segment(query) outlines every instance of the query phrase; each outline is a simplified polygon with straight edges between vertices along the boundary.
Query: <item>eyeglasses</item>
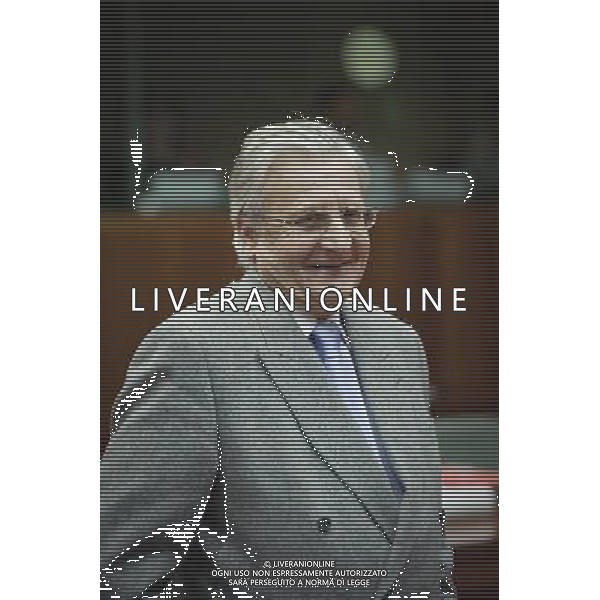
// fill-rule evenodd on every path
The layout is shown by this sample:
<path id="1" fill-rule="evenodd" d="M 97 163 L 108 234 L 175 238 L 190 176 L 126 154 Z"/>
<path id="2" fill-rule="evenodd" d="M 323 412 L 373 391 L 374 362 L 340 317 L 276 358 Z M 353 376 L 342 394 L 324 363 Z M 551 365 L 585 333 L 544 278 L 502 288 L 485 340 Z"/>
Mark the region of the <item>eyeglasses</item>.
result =
<path id="1" fill-rule="evenodd" d="M 312 211 L 303 214 L 298 217 L 293 219 L 273 218 L 264 218 L 264 220 L 278 222 L 284 230 L 300 233 L 323 233 L 328 230 L 331 225 L 333 218 L 332 214 L 327 212 Z M 361 232 L 372 228 L 375 223 L 377 215 L 376 211 L 372 209 L 345 209 L 339 211 L 339 217 L 344 225 L 349 231 L 356 232 Z"/>

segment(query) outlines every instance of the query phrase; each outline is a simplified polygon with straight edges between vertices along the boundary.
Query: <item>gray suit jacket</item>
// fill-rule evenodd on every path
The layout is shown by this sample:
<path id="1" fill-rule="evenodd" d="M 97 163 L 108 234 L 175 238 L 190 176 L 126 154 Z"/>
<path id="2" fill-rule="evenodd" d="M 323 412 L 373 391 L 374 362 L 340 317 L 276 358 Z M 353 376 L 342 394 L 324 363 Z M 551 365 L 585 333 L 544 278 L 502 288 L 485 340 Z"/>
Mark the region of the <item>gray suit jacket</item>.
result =
<path id="1" fill-rule="evenodd" d="M 216 568 L 232 571 L 233 587 L 269 598 L 386 598 L 393 587 L 401 598 L 428 591 L 429 599 L 453 597 L 451 585 L 452 554 L 442 538 L 439 452 L 428 404 L 428 376 L 426 358 L 419 336 L 410 326 L 381 311 L 343 313 L 359 378 L 395 467 L 407 489 L 401 499 L 393 492 L 383 469 L 349 415 L 344 404 L 327 383 L 325 371 L 313 347 L 287 311 L 275 312 L 270 302 L 264 311 L 219 313 L 217 298 L 211 300 L 212 313 L 199 313 L 193 306 L 171 316 L 144 339 L 134 356 L 122 391 L 115 405 L 113 431 L 101 465 L 101 555 L 103 579 L 122 598 L 140 597 L 155 581 L 168 582 L 182 565 L 190 544 L 199 541 Z M 361 570 L 369 586 L 344 588 L 338 575 L 335 587 L 281 588 L 249 581 L 267 577 L 236 577 L 234 571 L 262 569 L 266 561 L 335 561 L 335 570 Z M 224 479 L 224 522 L 221 529 L 200 522 L 218 476 Z M 264 300 L 272 294 L 250 275 L 234 285 L 239 308 L 252 287 L 257 286 Z"/>

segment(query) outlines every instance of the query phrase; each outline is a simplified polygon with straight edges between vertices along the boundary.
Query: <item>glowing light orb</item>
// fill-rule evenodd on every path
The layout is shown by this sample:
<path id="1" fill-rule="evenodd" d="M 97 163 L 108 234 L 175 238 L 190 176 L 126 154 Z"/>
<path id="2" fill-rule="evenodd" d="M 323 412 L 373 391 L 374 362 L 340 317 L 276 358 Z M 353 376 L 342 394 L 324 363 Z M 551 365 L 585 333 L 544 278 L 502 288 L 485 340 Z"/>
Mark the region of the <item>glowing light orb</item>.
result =
<path id="1" fill-rule="evenodd" d="M 380 87 L 391 81 L 398 66 L 398 54 L 394 43 L 385 32 L 375 27 L 364 27 L 355 28 L 345 37 L 342 44 L 341 57 L 344 70 L 349 78 L 358 86 L 371 89 Z"/>

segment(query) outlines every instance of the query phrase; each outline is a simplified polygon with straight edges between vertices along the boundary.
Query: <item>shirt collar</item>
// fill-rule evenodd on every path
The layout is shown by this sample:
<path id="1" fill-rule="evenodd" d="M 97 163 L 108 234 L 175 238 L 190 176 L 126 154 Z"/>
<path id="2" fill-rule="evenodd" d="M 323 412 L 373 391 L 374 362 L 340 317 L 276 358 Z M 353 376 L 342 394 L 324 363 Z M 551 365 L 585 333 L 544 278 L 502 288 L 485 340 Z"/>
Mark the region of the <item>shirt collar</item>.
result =
<path id="1" fill-rule="evenodd" d="M 293 311 L 292 315 L 296 323 L 306 337 L 309 337 L 313 331 L 317 323 L 317 319 L 312 315 L 304 311 Z M 347 335 L 343 321 L 340 313 L 333 313 L 327 317 L 326 321 L 334 323 L 339 327 L 342 332 L 342 338 L 346 346 L 350 347 L 350 341 Z"/>

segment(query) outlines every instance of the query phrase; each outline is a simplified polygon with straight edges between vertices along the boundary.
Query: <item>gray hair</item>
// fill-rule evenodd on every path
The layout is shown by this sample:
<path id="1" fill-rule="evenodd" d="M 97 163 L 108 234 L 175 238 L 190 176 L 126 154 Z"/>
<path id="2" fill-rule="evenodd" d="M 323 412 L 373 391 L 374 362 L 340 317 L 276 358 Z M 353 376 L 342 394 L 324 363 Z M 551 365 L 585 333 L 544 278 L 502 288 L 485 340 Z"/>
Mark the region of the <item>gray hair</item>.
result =
<path id="1" fill-rule="evenodd" d="M 238 226 L 242 214 L 259 214 L 263 204 L 264 196 L 263 191 L 269 169 L 279 160 L 287 156 L 310 155 L 322 156 L 327 154 L 350 164 L 356 169 L 363 190 L 367 188 L 369 175 L 367 164 L 352 138 L 340 132 L 332 126 L 319 121 L 291 120 L 286 122 L 268 125 L 257 129 L 246 135 L 228 178 L 227 184 L 230 206 L 230 216 L 234 232 L 233 243 L 241 266 L 246 267 L 252 264 L 253 258 L 246 248 L 246 242 Z"/>

